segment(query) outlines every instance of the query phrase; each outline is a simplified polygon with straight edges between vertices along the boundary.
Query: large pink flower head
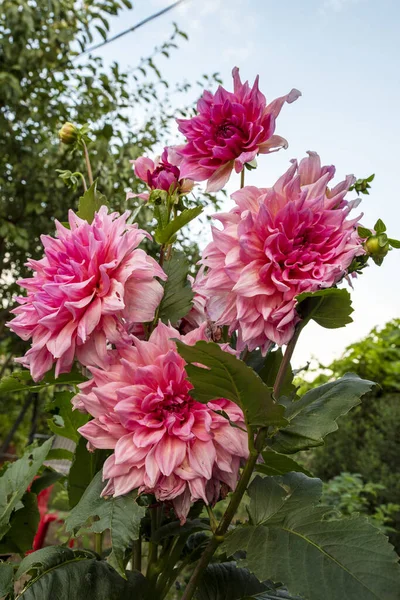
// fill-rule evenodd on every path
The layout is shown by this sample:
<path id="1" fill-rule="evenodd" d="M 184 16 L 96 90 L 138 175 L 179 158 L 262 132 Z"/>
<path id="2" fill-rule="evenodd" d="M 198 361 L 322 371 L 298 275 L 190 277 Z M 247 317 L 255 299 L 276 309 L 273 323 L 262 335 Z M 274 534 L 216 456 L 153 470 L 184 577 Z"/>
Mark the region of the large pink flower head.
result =
<path id="1" fill-rule="evenodd" d="M 219 324 L 229 325 L 231 332 L 238 330 L 238 348 L 252 350 L 260 346 L 265 353 L 272 341 L 280 345 L 287 343 L 293 335 L 295 325 L 299 319 L 296 312 L 296 296 L 303 292 L 310 292 L 333 286 L 344 276 L 354 257 L 365 253 L 356 226 L 360 218 L 348 219 L 349 213 L 356 203 L 344 201 L 344 196 L 356 178 L 350 176 L 330 190 L 327 185 L 336 172 L 334 166 L 322 167 L 317 153 L 310 152 L 298 165 L 296 161 L 271 189 L 264 189 L 248 186 L 232 194 L 237 206 L 228 213 L 215 216 L 223 223 L 223 231 L 213 228 L 213 240 L 204 251 L 202 263 L 209 269 L 195 287 L 208 298 L 207 309 L 209 316 Z"/>
<path id="2" fill-rule="evenodd" d="M 121 216 L 117 213 L 108 214 L 107 209 L 104 205 L 95 215 L 91 224 L 69 211 L 69 229 L 56 221 L 57 239 L 46 235 L 41 237 L 45 253 L 41 260 L 29 260 L 27 264 L 35 272 L 33 277 L 18 281 L 19 285 L 27 290 L 27 296 L 16 298 L 20 306 L 12 311 L 17 316 L 9 323 L 9 327 L 24 340 L 32 339 L 32 346 L 25 356 L 17 360 L 30 369 L 34 381 L 39 380 L 56 362 L 56 375 L 69 371 L 76 355 L 82 364 L 103 364 L 107 354 L 107 341 L 117 345 L 129 342 L 128 330 L 133 323 L 151 321 L 163 294 L 163 288 L 155 277 L 166 280 L 166 275 L 156 262 L 137 246 L 148 234 L 134 225 L 127 225 L 128 211 Z"/>
<path id="3" fill-rule="evenodd" d="M 251 162 L 259 153 L 267 153 L 287 146 L 286 140 L 280 136 L 274 135 L 276 119 L 284 103 L 291 103 L 300 96 L 300 92 L 294 89 L 288 94 L 275 100 L 267 105 L 265 96 L 258 90 L 258 75 L 252 88 L 246 83 L 241 82 L 238 69 L 233 68 L 234 92 L 229 92 L 220 86 L 215 94 L 205 90 L 197 105 L 198 114 L 190 119 L 177 119 L 179 129 L 187 139 L 187 144 L 174 149 L 180 157 L 181 176 L 190 178 L 196 181 L 208 180 L 207 191 L 212 192 L 220 190 L 228 180 L 233 168 L 239 173 L 244 167 L 245 163 Z"/>
<path id="4" fill-rule="evenodd" d="M 153 493 L 159 501 L 172 501 L 176 513 L 183 523 L 192 502 L 202 499 L 208 504 L 218 500 L 222 484 L 235 489 L 241 459 L 248 456 L 246 432 L 231 426 L 228 420 L 215 412 L 224 410 L 232 421 L 244 428 L 243 415 L 239 407 L 226 399 L 218 399 L 207 404 L 198 403 L 188 394 L 192 388 L 185 371 L 185 362 L 177 352 L 173 339 L 180 339 L 187 344 L 193 344 L 200 339 L 205 339 L 205 325 L 184 336 L 174 329 L 160 322 L 147 342 L 135 339 L 132 349 L 124 349 L 123 357 L 106 369 L 90 368 L 94 379 L 80 386 L 81 390 L 74 402 L 76 407 L 85 409 L 95 417 L 79 430 L 94 448 L 114 449 L 113 453 L 106 461 L 103 468 L 103 477 L 108 482 L 102 494 L 118 496 L 137 488 L 140 492 Z"/>
<path id="5" fill-rule="evenodd" d="M 179 167 L 170 163 L 168 155 L 168 148 L 165 148 L 161 156 L 156 158 L 154 161 L 147 157 L 141 157 L 131 161 L 134 167 L 134 171 L 136 176 L 147 184 L 150 190 L 163 190 L 167 192 L 172 193 L 176 191 L 183 194 L 190 192 L 193 187 L 193 181 L 186 179 L 182 179 Z M 145 192 L 137 195 L 129 191 L 126 198 L 139 197 L 145 200 L 149 200 L 150 192 Z"/>

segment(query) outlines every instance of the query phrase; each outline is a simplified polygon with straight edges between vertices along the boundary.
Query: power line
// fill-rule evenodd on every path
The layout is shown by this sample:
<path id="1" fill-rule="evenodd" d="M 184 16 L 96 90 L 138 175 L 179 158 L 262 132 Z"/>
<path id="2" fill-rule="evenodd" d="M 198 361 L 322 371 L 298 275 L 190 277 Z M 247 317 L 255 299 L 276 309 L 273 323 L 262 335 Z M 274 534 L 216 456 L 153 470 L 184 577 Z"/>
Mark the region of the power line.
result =
<path id="1" fill-rule="evenodd" d="M 177 0 L 177 1 L 154 14 L 144 19 L 133 26 L 106 40 L 85 50 L 74 58 L 78 58 L 83 55 L 98 49 L 122 37 L 127 34 L 136 30 L 149 22 L 173 9 L 187 0 Z"/>

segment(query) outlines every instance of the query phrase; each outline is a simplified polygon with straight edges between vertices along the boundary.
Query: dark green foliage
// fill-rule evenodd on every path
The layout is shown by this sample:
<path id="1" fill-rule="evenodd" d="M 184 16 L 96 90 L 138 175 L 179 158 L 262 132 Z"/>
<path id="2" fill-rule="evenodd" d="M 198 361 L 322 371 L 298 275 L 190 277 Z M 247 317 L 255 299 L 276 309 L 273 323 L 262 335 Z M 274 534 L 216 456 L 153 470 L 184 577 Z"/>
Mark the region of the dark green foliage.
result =
<path id="1" fill-rule="evenodd" d="M 303 382 L 302 388 L 305 389 L 338 377 L 350 369 L 362 377 L 373 379 L 381 386 L 364 397 L 362 404 L 339 420 L 339 429 L 325 439 L 325 445 L 317 449 L 310 455 L 308 464 L 313 473 L 326 481 L 338 475 L 343 471 L 361 474 L 365 482 L 381 484 L 384 489 L 379 490 L 374 501 L 371 497 L 370 510 L 372 514 L 379 509 L 380 504 L 398 504 L 400 497 L 400 478 L 399 469 L 400 441 L 399 437 L 400 423 L 400 318 L 389 322 L 382 330 L 374 329 L 366 338 L 348 347 L 342 357 L 325 368 L 325 372 L 317 377 L 312 384 Z M 400 548 L 400 535 L 391 534 L 391 539 L 398 549 Z M 398 513 L 394 526 L 400 531 L 400 514 Z"/>

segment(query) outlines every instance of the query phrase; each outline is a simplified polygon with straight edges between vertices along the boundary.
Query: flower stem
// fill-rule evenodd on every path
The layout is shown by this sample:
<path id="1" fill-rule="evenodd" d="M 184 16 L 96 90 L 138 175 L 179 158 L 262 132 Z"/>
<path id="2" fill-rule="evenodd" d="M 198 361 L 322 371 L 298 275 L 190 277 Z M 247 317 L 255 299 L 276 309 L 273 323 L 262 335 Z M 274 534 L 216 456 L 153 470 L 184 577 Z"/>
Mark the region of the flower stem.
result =
<path id="1" fill-rule="evenodd" d="M 244 186 L 245 180 L 245 170 L 244 166 L 241 172 L 240 187 L 241 188 L 245 187 Z"/>
<path id="2" fill-rule="evenodd" d="M 102 554 L 102 542 L 103 534 L 101 533 L 96 533 L 95 536 L 95 552 L 99 555 L 101 556 Z"/>
<path id="3" fill-rule="evenodd" d="M 135 541 L 134 541 L 133 545 L 132 554 L 132 570 L 134 570 L 141 571 L 142 547 L 142 542 L 140 536 L 139 539 Z"/>
<path id="4" fill-rule="evenodd" d="M 84 151 L 84 155 L 88 174 L 89 182 L 90 185 L 94 184 L 93 183 L 93 177 L 91 165 L 89 155 L 86 144 L 83 140 L 82 142 L 83 147 Z"/>
<path id="5" fill-rule="evenodd" d="M 228 529 L 234 517 L 242 499 L 246 491 L 255 467 L 259 455 L 263 448 L 268 432 L 268 427 L 261 427 L 258 433 L 248 459 L 244 467 L 237 486 L 231 497 L 230 502 L 213 536 L 210 540 L 191 577 L 181 600 L 192 600 L 202 576 L 217 548 L 224 540 L 224 536 Z M 294 335 L 288 345 L 277 375 L 274 387 L 275 398 L 279 396 L 281 387 L 286 375 L 295 346 L 302 328 L 301 324 L 296 330 Z"/>

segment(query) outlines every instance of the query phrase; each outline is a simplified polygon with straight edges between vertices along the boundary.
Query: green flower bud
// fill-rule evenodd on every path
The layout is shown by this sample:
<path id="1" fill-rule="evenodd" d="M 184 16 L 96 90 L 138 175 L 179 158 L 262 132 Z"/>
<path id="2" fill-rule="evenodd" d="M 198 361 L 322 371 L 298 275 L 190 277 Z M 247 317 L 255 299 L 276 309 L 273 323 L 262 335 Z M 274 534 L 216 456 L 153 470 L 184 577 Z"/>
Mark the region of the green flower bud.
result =
<path id="1" fill-rule="evenodd" d="M 365 251 L 375 260 L 376 258 L 380 263 L 391 248 L 388 242 L 386 236 L 384 240 L 382 235 L 376 235 L 368 238 L 364 244 Z"/>
<path id="2" fill-rule="evenodd" d="M 66 122 L 61 128 L 58 133 L 60 141 L 65 144 L 71 145 L 77 142 L 78 138 L 78 134 L 79 132 L 76 126 L 69 122 Z"/>

